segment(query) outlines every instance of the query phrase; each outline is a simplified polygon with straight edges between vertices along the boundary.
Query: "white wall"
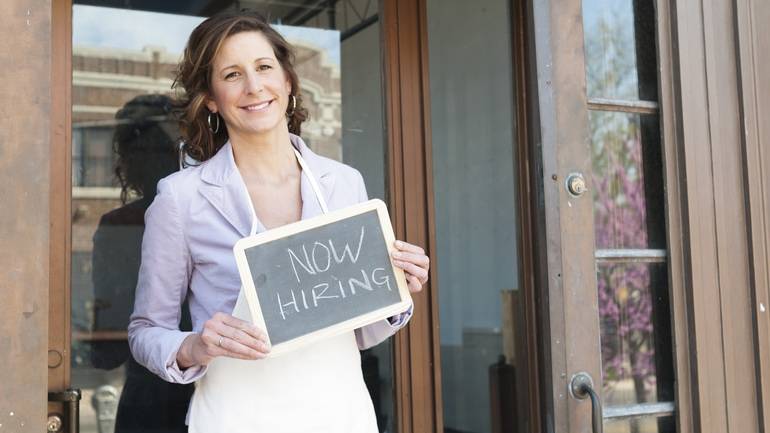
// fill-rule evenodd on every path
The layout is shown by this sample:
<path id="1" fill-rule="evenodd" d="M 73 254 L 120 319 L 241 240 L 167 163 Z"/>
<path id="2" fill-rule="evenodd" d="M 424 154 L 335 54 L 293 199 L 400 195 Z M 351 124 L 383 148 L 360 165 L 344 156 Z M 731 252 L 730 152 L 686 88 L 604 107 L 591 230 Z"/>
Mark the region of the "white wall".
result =
<path id="1" fill-rule="evenodd" d="M 488 369 L 502 351 L 499 329 L 501 325 L 500 290 L 518 287 L 516 199 L 514 160 L 514 107 L 511 50 L 510 14 L 507 0 L 429 0 L 427 9 L 429 40 L 432 135 L 440 322 L 445 427 L 459 431 L 481 433 L 490 431 L 489 386 Z"/>

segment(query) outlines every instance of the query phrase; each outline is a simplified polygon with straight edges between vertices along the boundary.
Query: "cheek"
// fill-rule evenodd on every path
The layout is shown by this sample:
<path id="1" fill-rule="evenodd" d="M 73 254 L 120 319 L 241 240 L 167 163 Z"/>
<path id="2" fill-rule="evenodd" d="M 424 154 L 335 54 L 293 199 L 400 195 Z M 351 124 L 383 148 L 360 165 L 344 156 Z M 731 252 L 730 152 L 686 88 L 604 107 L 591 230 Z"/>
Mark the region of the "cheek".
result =
<path id="1" fill-rule="evenodd" d="M 222 110 L 227 110 L 237 99 L 237 91 L 230 86 L 223 86 L 219 85 L 213 89 L 213 100 L 218 106 Z"/>

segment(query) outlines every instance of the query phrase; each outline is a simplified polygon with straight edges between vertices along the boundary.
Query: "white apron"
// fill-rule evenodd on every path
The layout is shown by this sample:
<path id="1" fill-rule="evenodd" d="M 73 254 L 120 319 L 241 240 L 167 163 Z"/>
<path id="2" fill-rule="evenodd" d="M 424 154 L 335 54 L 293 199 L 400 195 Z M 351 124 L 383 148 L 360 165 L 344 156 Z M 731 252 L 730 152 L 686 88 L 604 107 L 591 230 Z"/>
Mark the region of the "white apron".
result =
<path id="1" fill-rule="evenodd" d="M 189 433 L 378 433 L 372 401 L 364 382 L 355 334 L 351 332 L 317 342 L 273 358 L 251 361 L 240 360 L 226 357 L 217 357 L 209 365 L 206 374 L 197 382 L 189 413 Z M 315 179 L 299 152 L 295 150 L 298 161 L 313 190 L 324 213 L 329 211 Z M 242 287 L 232 315 L 253 323 Z M 257 220 L 251 200 L 246 193 L 253 217 L 251 236 L 257 233 Z"/>

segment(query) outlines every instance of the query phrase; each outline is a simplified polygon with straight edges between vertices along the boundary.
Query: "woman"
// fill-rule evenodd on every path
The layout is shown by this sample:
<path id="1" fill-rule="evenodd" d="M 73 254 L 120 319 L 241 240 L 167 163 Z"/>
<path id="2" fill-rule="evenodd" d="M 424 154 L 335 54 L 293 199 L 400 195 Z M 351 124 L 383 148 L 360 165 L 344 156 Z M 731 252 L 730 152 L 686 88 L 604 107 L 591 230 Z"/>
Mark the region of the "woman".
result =
<path id="1" fill-rule="evenodd" d="M 232 248 L 239 238 L 266 230 L 366 200 L 363 177 L 352 168 L 312 153 L 298 135 L 305 116 L 290 45 L 257 14 L 245 12 L 215 16 L 203 22 L 192 32 L 176 79 L 186 92 L 183 127 L 188 153 L 202 164 L 163 179 L 158 186 L 158 194 L 147 213 L 136 302 L 129 329 L 130 346 L 137 361 L 170 382 L 197 383 L 189 415 L 191 432 L 377 432 L 372 403 L 362 379 L 359 350 L 378 344 L 404 325 L 411 315 L 410 311 L 343 335 L 318 342 L 279 357 L 263 359 L 269 352 L 264 332 L 252 325 L 242 294 Z M 421 248 L 398 241 L 392 262 L 405 271 L 410 290 L 417 293 L 427 281 L 429 261 Z M 193 333 L 178 331 L 180 306 L 187 298 L 193 322 Z"/>

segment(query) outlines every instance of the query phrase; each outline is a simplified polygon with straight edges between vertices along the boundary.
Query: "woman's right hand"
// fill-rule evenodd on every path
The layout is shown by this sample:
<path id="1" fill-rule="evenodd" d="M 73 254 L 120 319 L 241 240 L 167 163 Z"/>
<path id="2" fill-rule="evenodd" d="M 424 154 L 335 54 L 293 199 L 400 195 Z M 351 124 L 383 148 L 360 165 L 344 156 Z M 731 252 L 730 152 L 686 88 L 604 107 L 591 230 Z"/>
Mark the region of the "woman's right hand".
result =
<path id="1" fill-rule="evenodd" d="M 199 333 L 190 334 L 183 342 L 177 354 L 177 363 L 182 369 L 197 365 L 207 365 L 214 358 L 220 356 L 226 356 L 239 359 L 252 360 L 264 358 L 270 351 L 265 332 L 252 324 L 221 312 L 216 314 L 204 324 L 203 330 Z"/>

